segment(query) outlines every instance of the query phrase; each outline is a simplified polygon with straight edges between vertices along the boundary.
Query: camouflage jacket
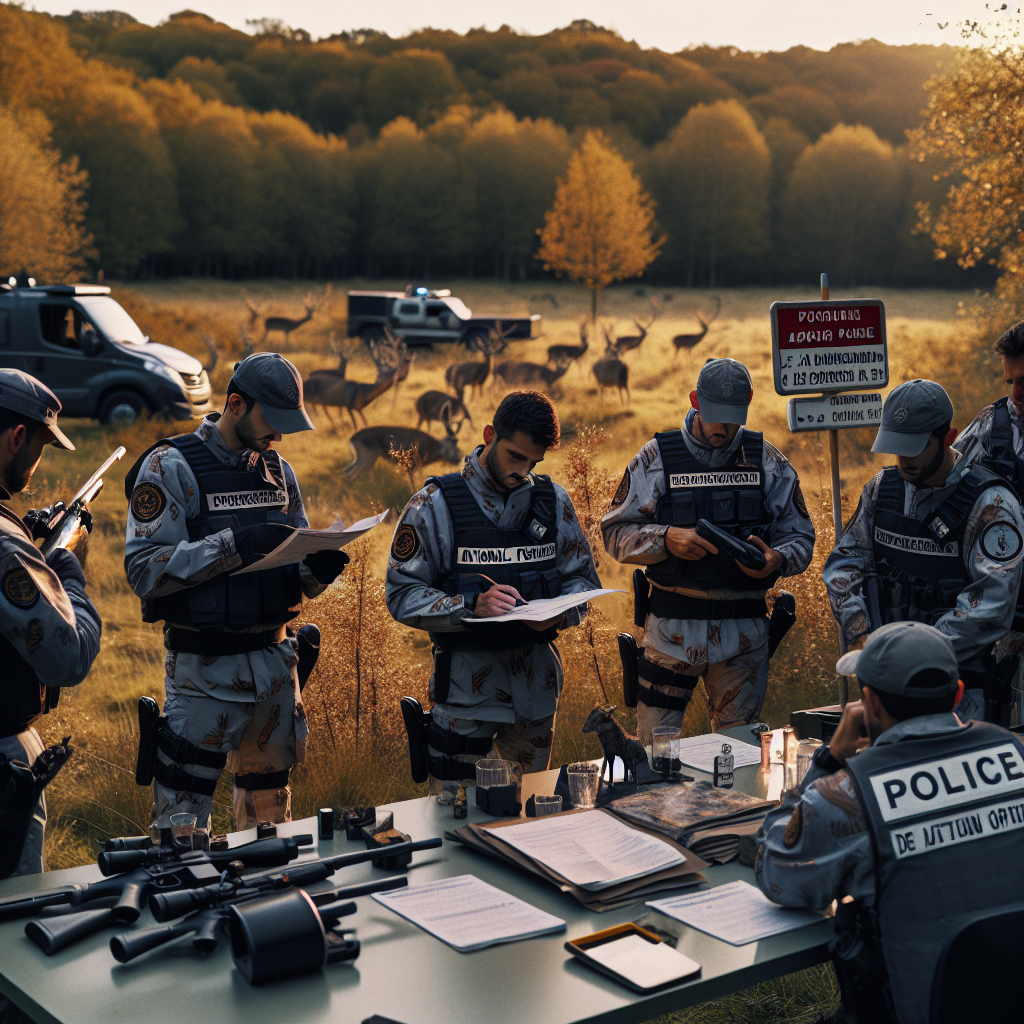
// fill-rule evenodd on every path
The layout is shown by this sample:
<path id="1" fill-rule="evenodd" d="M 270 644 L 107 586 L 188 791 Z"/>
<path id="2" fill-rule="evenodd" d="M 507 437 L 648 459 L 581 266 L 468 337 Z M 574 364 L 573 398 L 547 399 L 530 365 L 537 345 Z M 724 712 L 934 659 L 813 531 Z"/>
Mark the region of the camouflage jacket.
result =
<path id="1" fill-rule="evenodd" d="M 957 437 L 953 447 L 971 463 L 986 456 L 989 452 L 994 410 L 994 405 L 989 405 L 980 411 L 975 418 Z M 1024 423 L 1014 403 L 1010 401 L 1007 405 L 1011 425 L 1013 448 L 1018 457 L 1024 457 Z"/>
<path id="2" fill-rule="evenodd" d="M 620 563 L 649 565 L 667 558 L 665 537 L 669 527 L 655 522 L 658 502 L 665 493 L 664 469 L 657 441 L 652 438 L 629 463 L 609 510 L 601 520 L 605 550 Z M 767 640 L 767 624 L 765 619 L 710 620 L 661 619 L 648 614 L 643 644 L 687 664 L 717 663 L 763 645 Z M 785 576 L 795 576 L 806 570 L 813 554 L 815 531 L 801 493 L 797 473 L 782 453 L 766 440 L 764 447 L 766 501 L 774 516 L 769 545 L 786 557 Z M 691 433 L 694 414 L 691 409 L 681 430 L 686 443 L 694 457 L 712 467 L 729 462 L 742 442 L 743 428 L 727 448 L 713 449 L 696 440 Z M 706 591 L 677 588 L 683 594 L 727 601 L 755 595 L 727 590 Z"/>

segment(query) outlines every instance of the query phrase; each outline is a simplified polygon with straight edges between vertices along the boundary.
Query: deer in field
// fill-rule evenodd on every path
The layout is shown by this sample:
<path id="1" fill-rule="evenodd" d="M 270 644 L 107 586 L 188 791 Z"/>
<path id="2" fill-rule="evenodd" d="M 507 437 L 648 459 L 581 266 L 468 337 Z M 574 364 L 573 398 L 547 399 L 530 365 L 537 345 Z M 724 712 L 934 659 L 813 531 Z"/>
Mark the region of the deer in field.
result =
<path id="1" fill-rule="evenodd" d="M 593 364 L 592 370 L 599 385 L 599 392 L 602 398 L 605 390 L 611 388 L 617 388 L 621 403 L 623 388 L 626 393 L 627 399 L 630 398 L 628 385 L 629 367 L 616 353 L 614 340 L 610 337 L 610 329 L 605 328 L 604 333 L 606 344 L 604 357 Z"/>
<path id="2" fill-rule="evenodd" d="M 698 310 L 695 315 L 702 328 L 700 332 L 676 335 L 672 339 L 676 357 L 681 349 L 689 350 L 696 346 L 707 335 L 710 324 L 719 316 L 721 308 L 721 298 L 716 295 L 713 299 L 716 306 L 713 314 L 705 319 L 702 310 Z"/>
<path id="3" fill-rule="evenodd" d="M 583 320 L 579 327 L 580 345 L 550 345 L 547 350 L 548 361 L 560 364 L 564 362 L 574 362 L 578 362 L 588 350 L 587 321 Z"/>
<path id="4" fill-rule="evenodd" d="M 213 338 L 208 334 L 203 334 L 202 339 L 209 352 L 211 357 L 210 362 L 203 364 L 203 369 L 208 375 L 212 374 L 219 360 L 220 353 Z"/>
<path id="5" fill-rule="evenodd" d="M 483 361 L 476 361 L 456 363 L 448 367 L 445 376 L 446 383 L 454 390 L 460 402 L 465 402 L 465 389 L 469 387 L 471 396 L 474 390 L 479 394 L 492 371 L 494 357 L 505 349 L 507 345 L 506 333 L 499 327 L 491 331 L 487 339 L 482 342 L 482 350 L 485 357 Z"/>
<path id="6" fill-rule="evenodd" d="M 455 435 L 449 421 L 445 421 L 446 438 L 438 439 L 427 433 L 410 427 L 394 426 L 380 426 L 359 430 L 349 438 L 354 460 L 342 472 L 347 479 L 366 473 L 382 457 L 403 465 L 409 474 L 412 487 L 412 467 L 438 462 L 457 465 L 461 460 Z M 406 453 L 415 452 L 413 459 L 396 458 L 399 452 Z"/>
<path id="7" fill-rule="evenodd" d="M 648 299 L 652 309 L 652 316 L 643 325 L 637 318 L 633 318 L 633 322 L 640 334 L 616 337 L 613 345 L 615 354 L 621 357 L 624 353 L 638 348 L 645 339 L 651 327 L 657 318 L 660 311 L 652 299 Z M 608 337 L 606 332 L 606 343 Z"/>
<path id="8" fill-rule="evenodd" d="M 500 364 L 494 369 L 495 376 L 501 378 L 505 385 L 535 385 L 550 389 L 567 371 L 571 363 L 567 362 L 559 364 L 550 361 L 546 364 L 522 363 L 508 361 Z"/>
<path id="9" fill-rule="evenodd" d="M 471 416 L 466 406 L 456 397 L 447 393 L 434 390 L 430 390 L 420 395 L 416 400 L 415 408 L 418 415 L 417 430 L 425 421 L 429 429 L 431 423 L 435 420 L 444 424 L 446 420 L 450 422 L 457 416 L 461 417 L 455 428 L 456 435 L 460 432 L 462 424 L 467 420 L 472 424 Z"/>
<path id="10" fill-rule="evenodd" d="M 303 301 L 303 305 L 306 312 L 305 317 L 295 318 L 290 318 L 278 316 L 264 318 L 264 331 L 261 344 L 265 343 L 268 335 L 272 332 L 276 331 L 284 334 L 284 347 L 288 349 L 290 342 L 290 334 L 295 330 L 311 320 L 323 307 L 330 295 L 331 288 L 328 284 L 322 296 L 317 297 L 311 292 L 307 294 Z"/>
<path id="11" fill-rule="evenodd" d="M 304 380 L 305 387 L 315 378 L 328 378 L 334 381 L 345 379 L 347 370 L 347 358 L 334 342 L 334 333 L 332 330 L 328 336 L 328 347 L 338 360 L 338 367 L 313 370 Z"/>

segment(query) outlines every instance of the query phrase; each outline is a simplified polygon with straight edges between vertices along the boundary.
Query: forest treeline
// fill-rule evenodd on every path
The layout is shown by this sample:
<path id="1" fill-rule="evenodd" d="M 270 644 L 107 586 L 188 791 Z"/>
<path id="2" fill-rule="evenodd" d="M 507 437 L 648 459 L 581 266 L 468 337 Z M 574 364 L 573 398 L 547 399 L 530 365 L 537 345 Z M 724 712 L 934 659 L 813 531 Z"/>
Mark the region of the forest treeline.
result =
<path id="1" fill-rule="evenodd" d="M 500 31 L 421 31 L 397 40 L 368 29 L 314 41 L 303 31 L 264 19 L 248 35 L 189 10 L 151 28 L 118 11 L 52 17 L 0 3 L 0 272 L 26 267 L 45 278 L 87 269 L 121 277 L 186 274 L 226 276 L 477 275 L 517 278 L 540 275 L 537 234 L 570 154 L 590 128 L 600 128 L 634 166 L 656 203 L 657 225 L 668 241 L 646 276 L 675 284 L 731 284 L 808 279 L 827 268 L 839 284 L 948 284 L 965 280 L 953 261 L 935 262 L 932 240 L 915 232 L 918 202 L 940 204 L 949 186 L 934 156 L 921 161 L 908 156 L 906 132 L 920 124 L 928 79 L 956 60 L 954 47 L 892 47 L 874 41 L 838 46 L 827 53 L 799 47 L 777 54 L 701 48 L 674 54 L 646 50 L 586 21 L 538 37 Z"/>

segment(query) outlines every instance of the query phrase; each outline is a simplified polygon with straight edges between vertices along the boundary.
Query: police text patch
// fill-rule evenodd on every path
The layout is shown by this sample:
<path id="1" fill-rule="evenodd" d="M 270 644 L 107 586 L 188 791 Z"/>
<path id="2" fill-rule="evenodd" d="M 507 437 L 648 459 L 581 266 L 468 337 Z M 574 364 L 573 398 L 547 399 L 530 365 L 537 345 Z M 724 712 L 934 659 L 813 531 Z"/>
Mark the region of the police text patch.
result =
<path id="1" fill-rule="evenodd" d="M 1024 758 L 1013 741 L 971 752 L 902 767 L 871 776 L 871 783 L 883 821 L 897 821 L 932 811 L 946 810 L 981 800 L 1024 791 Z"/>
<path id="2" fill-rule="evenodd" d="M 391 555 L 396 561 L 403 562 L 408 561 L 419 549 L 419 539 L 414 527 L 407 523 L 399 524 L 393 539 Z"/>
<path id="3" fill-rule="evenodd" d="M 209 511 L 223 511 L 237 509 L 281 507 L 287 504 L 287 495 L 284 490 L 276 489 L 264 489 L 249 491 L 227 492 L 206 495 Z"/>
<path id="4" fill-rule="evenodd" d="M 1004 521 L 996 521 L 987 525 L 981 535 L 981 547 L 984 554 L 995 561 L 1002 562 L 1011 561 L 1019 555 L 1024 545 L 1021 535 L 1014 524 Z"/>
<path id="5" fill-rule="evenodd" d="M 897 859 L 920 855 L 938 849 L 991 836 L 1000 833 L 1024 828 L 1024 800 L 1018 799 L 970 810 L 963 813 L 929 819 L 892 830 L 890 836 Z"/>
<path id="6" fill-rule="evenodd" d="M 506 547 L 458 547 L 457 560 L 458 565 L 480 564 L 529 563 L 555 558 L 556 544 L 543 544 L 545 545 Z"/>
<path id="7" fill-rule="evenodd" d="M 944 557 L 957 557 L 959 553 L 959 545 L 957 541 L 951 541 L 944 543 L 939 543 L 929 538 L 904 535 L 894 533 L 876 526 L 874 532 L 874 538 L 876 542 L 882 545 L 904 551 Z"/>
<path id="8" fill-rule="evenodd" d="M 167 504 L 165 493 L 157 484 L 147 481 L 137 486 L 133 492 L 130 503 L 132 516 L 139 522 L 147 523 L 159 518 Z"/>
<path id="9" fill-rule="evenodd" d="M 688 488 L 745 486 L 760 486 L 761 478 L 759 471 L 717 471 L 670 474 L 669 485 L 671 489 Z"/>

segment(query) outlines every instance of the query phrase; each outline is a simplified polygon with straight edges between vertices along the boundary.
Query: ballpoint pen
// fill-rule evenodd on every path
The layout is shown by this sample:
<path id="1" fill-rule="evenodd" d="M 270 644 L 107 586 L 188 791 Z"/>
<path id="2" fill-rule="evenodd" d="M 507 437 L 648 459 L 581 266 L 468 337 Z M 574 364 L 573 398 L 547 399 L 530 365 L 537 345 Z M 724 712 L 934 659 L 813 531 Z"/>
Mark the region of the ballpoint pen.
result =
<path id="1" fill-rule="evenodd" d="M 490 583 L 493 586 L 499 586 L 496 582 L 485 574 L 477 572 L 468 575 L 476 575 Z M 529 603 L 526 600 L 520 597 L 516 599 L 516 603 L 514 607 L 520 607 Z"/>

